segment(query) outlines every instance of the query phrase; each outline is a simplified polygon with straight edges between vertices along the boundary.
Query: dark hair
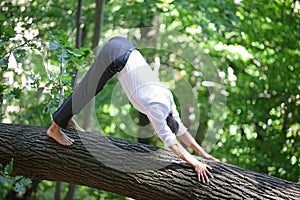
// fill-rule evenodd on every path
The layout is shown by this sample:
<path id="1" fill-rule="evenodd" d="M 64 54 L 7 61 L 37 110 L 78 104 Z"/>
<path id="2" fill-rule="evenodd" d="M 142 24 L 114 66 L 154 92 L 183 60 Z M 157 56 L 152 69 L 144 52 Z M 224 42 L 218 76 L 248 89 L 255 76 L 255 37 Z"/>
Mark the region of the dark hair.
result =
<path id="1" fill-rule="evenodd" d="M 172 115 L 172 113 L 170 113 L 166 119 L 167 123 L 167 124 L 170 128 L 172 132 L 176 135 L 178 131 L 179 127 L 179 125 L 177 121 L 176 121 Z"/>
<path id="2" fill-rule="evenodd" d="M 147 116 L 147 115 L 144 114 L 138 111 L 138 123 L 136 123 L 140 126 L 145 126 L 149 124 L 150 122 Z"/>
<path id="3" fill-rule="evenodd" d="M 172 132 L 176 135 L 178 131 L 179 127 L 179 125 L 177 121 L 176 121 L 172 115 L 172 113 L 170 113 L 166 119 L 167 124 L 170 128 Z M 140 112 L 138 112 L 138 125 L 143 126 L 145 126 L 149 124 L 150 122 L 147 116 L 147 115 L 144 114 Z"/>

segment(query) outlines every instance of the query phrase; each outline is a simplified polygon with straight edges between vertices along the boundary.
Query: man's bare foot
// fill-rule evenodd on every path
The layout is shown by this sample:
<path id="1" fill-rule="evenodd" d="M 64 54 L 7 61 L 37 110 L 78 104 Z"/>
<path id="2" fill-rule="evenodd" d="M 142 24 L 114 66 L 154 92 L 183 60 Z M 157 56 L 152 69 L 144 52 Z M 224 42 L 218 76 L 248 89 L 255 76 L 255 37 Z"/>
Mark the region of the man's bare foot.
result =
<path id="1" fill-rule="evenodd" d="M 69 146 L 73 144 L 74 140 L 69 137 L 64 133 L 62 132 L 60 127 L 54 122 L 52 124 L 47 131 L 47 135 L 55 140 L 60 144 L 65 146 Z"/>
<path id="2" fill-rule="evenodd" d="M 74 118 L 72 118 L 70 119 L 68 124 L 73 128 L 78 131 L 83 132 L 85 132 L 85 130 L 78 125 Z"/>

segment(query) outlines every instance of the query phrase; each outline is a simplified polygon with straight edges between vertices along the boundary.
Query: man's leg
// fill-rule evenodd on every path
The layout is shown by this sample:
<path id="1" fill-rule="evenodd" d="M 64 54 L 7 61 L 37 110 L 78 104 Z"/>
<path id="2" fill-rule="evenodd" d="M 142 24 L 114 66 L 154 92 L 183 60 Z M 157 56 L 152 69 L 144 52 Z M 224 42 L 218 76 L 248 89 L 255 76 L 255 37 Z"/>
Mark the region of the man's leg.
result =
<path id="1" fill-rule="evenodd" d="M 81 132 L 85 132 L 85 130 L 79 126 L 73 117 L 69 120 L 69 125 L 74 129 Z"/>
<path id="2" fill-rule="evenodd" d="M 104 46 L 97 57 L 93 65 L 86 74 L 82 80 L 74 90 L 74 91 L 61 106 L 53 115 L 53 123 L 48 130 L 47 133 L 48 136 L 53 138 L 60 144 L 68 146 L 72 144 L 73 140 L 64 134 L 61 130 L 61 128 L 66 128 L 68 124 L 72 126 L 76 129 L 80 128 L 72 117 L 74 114 L 78 114 L 87 103 L 97 94 L 102 90 L 105 84 L 116 72 L 121 70 L 125 65 L 129 56 L 130 52 L 128 50 L 134 49 L 134 45 L 125 38 L 118 37 L 114 37 L 104 45 Z"/>

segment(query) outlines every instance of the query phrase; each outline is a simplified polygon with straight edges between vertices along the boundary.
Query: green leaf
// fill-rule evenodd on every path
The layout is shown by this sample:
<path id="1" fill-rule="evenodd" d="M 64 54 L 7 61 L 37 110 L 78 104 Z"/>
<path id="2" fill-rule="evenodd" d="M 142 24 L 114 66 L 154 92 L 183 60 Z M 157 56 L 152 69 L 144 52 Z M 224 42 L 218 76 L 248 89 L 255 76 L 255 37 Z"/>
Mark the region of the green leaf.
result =
<path id="1" fill-rule="evenodd" d="M 22 180 L 23 178 L 23 176 L 18 176 L 14 177 L 15 181 Z"/>
<path id="2" fill-rule="evenodd" d="M 26 186 L 32 183 L 31 179 L 22 177 L 22 179 L 19 183 L 25 186 Z"/>
<path id="3" fill-rule="evenodd" d="M 21 184 L 20 183 L 16 183 L 14 188 L 16 192 L 18 192 L 25 193 L 26 191 L 25 187 Z"/>
<path id="4" fill-rule="evenodd" d="M 67 54 L 66 49 L 65 51 L 64 49 L 60 52 L 61 53 L 56 56 L 60 59 L 58 60 L 64 64 L 68 63 L 69 61 L 69 57 L 70 59 L 68 52 Z"/>
<path id="5" fill-rule="evenodd" d="M 13 94 L 4 94 L 3 97 L 3 99 L 12 99 L 16 96 Z"/>
<path id="6" fill-rule="evenodd" d="M 13 94 L 15 98 L 18 98 L 16 99 L 20 98 L 21 95 L 23 91 L 21 88 L 14 88 L 11 92 L 11 94 Z"/>
<path id="7" fill-rule="evenodd" d="M 0 84 L 0 93 L 3 93 L 8 87 L 9 89 L 9 86 L 5 84 Z"/>
<path id="8" fill-rule="evenodd" d="M 61 59 L 68 58 L 69 56 L 65 50 L 63 50 L 60 52 L 61 53 L 56 56 Z"/>
<path id="9" fill-rule="evenodd" d="M 13 179 L 6 177 L 0 176 L 0 183 L 3 184 L 12 184 L 14 182 Z"/>
<path id="10" fill-rule="evenodd" d="M 0 61 L 0 66 L 4 68 L 7 67 L 8 63 L 8 55 L 7 57 L 1 58 Z"/>
<path id="11" fill-rule="evenodd" d="M 59 48 L 59 44 L 55 41 L 51 42 L 50 41 L 49 46 L 50 50 L 57 50 Z"/>
<path id="12" fill-rule="evenodd" d="M 60 34 L 59 37 L 60 44 L 68 44 L 69 42 L 68 43 L 69 37 L 65 32 L 61 30 L 59 34 Z"/>
<path id="13" fill-rule="evenodd" d="M 0 177 L 0 183 L 3 184 L 5 183 L 6 178 L 1 176 Z"/>
<path id="14" fill-rule="evenodd" d="M 20 192 L 25 193 L 26 189 L 25 188 L 26 186 L 32 183 L 32 181 L 30 179 L 22 177 L 23 176 L 18 176 L 16 177 L 15 178 L 15 182 L 16 180 L 15 186 L 14 188 L 16 192 Z"/>
<path id="15" fill-rule="evenodd" d="M 81 57 L 81 54 L 76 53 L 73 51 L 67 49 L 67 52 L 72 55 L 76 57 Z"/>
<path id="16" fill-rule="evenodd" d="M 27 58 L 23 55 L 19 55 L 21 56 L 14 55 L 15 59 L 18 63 L 21 63 Z"/>
<path id="17" fill-rule="evenodd" d="M 7 164 L 4 170 L 4 174 L 8 176 L 12 173 L 13 167 L 13 159 L 12 159 L 9 164 Z"/>

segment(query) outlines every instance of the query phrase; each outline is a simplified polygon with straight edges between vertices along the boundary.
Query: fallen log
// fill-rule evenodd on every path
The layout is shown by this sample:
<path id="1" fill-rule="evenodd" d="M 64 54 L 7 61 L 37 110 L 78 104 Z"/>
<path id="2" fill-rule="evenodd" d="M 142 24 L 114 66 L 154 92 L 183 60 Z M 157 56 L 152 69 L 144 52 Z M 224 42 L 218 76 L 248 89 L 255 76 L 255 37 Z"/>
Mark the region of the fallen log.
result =
<path id="1" fill-rule="evenodd" d="M 170 151 L 134 142 L 108 137 L 95 133 L 79 133 L 69 129 L 64 132 L 76 141 L 72 146 L 68 147 L 61 146 L 52 139 L 46 136 L 47 127 L 43 127 L 28 125 L 0 124 L 0 162 L 5 166 L 13 157 L 14 161 L 13 175 L 21 175 L 32 179 L 60 181 L 83 185 L 137 199 L 296 199 L 300 199 L 300 185 L 263 174 L 220 162 L 216 162 L 199 159 L 211 166 L 214 177 L 209 184 L 199 183 L 194 169 L 173 155 Z"/>

